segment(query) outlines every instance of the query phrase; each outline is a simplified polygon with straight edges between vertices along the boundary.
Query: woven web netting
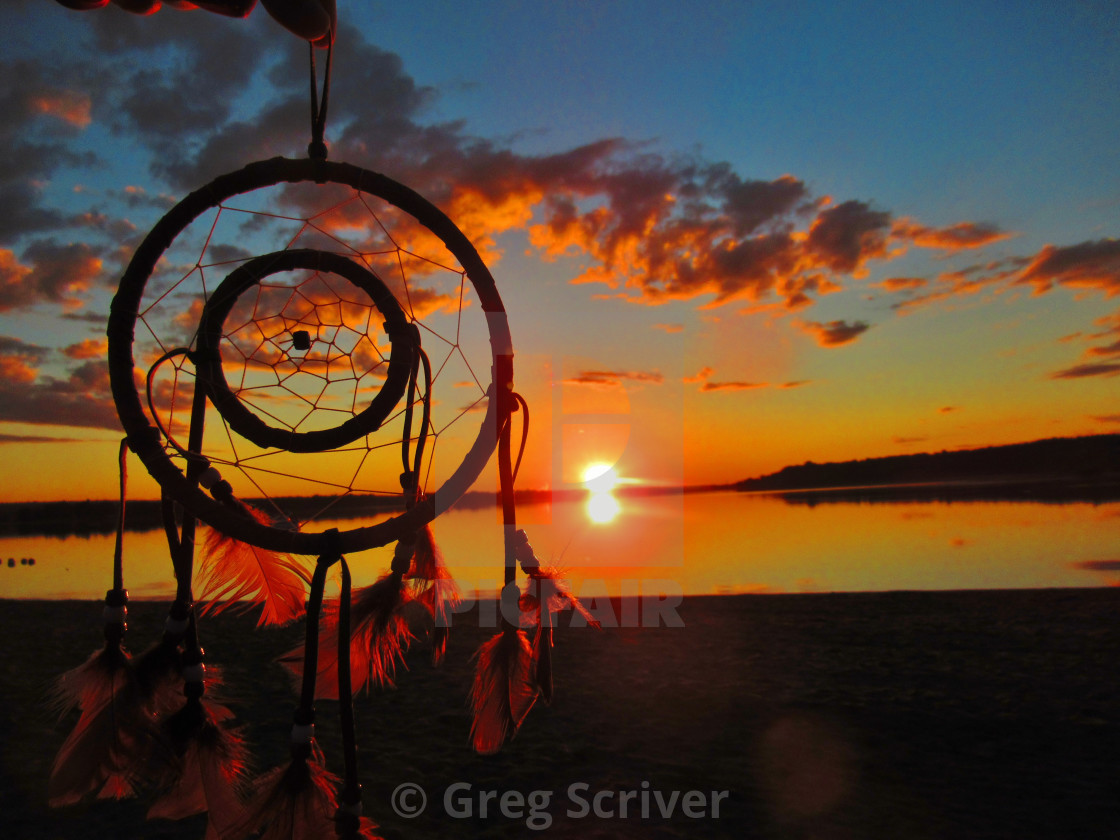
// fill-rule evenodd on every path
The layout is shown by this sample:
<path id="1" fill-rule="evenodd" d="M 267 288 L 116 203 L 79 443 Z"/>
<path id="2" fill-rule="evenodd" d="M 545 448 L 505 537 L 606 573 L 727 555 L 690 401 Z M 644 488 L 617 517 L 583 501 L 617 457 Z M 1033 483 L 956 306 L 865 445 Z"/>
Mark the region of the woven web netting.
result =
<path id="1" fill-rule="evenodd" d="M 491 354 L 485 314 L 461 265 L 438 238 L 406 213 L 374 196 L 338 185 L 297 184 L 265 188 L 233 197 L 194 220 L 165 252 L 148 285 L 137 317 L 134 347 L 139 379 L 161 358 L 151 377 L 148 402 L 171 439 L 165 445 L 169 456 L 185 469 L 181 452 L 188 438 L 197 369 L 190 352 L 199 348 L 199 325 L 208 303 L 229 275 L 261 254 L 312 249 L 339 255 L 368 270 L 395 299 L 431 362 L 431 411 L 419 480 L 421 491 L 437 488 L 462 460 L 480 427 L 491 378 Z M 222 321 L 218 346 L 224 383 L 240 405 L 272 428 L 301 434 L 334 428 L 359 415 L 387 382 L 392 345 L 384 313 L 368 290 L 330 270 L 302 267 L 268 273 L 239 293 Z M 214 406 L 208 406 L 202 452 L 230 483 L 239 499 L 250 500 L 276 520 L 296 527 L 364 512 L 374 517 L 401 504 L 402 441 L 407 437 L 413 453 L 423 426 L 424 379 L 421 375 L 412 396 L 412 429 L 406 433 L 407 390 L 380 427 L 328 451 L 299 453 L 277 446 L 262 447 L 240 435 Z"/>

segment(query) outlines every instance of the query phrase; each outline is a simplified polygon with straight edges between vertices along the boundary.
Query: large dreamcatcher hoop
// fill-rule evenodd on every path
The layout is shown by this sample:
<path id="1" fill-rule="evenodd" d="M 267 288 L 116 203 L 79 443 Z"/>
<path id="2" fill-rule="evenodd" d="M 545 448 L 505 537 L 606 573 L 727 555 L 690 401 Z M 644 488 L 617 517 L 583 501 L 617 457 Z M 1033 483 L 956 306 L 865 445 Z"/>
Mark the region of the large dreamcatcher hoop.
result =
<path id="1" fill-rule="evenodd" d="M 312 48 L 312 137 L 308 159 L 271 158 L 214 179 L 173 206 L 142 240 L 121 279 L 108 320 L 108 361 L 112 393 L 126 436 L 120 451 L 121 505 L 111 590 L 105 596 L 105 646 L 56 682 L 58 708 L 81 713 L 52 767 L 48 796 L 54 806 L 88 799 L 153 794 L 149 817 L 177 818 L 207 810 L 210 836 L 241 840 L 252 835 L 373 838 L 371 822 L 362 816 L 352 698 L 365 685 L 388 684 L 412 637 L 409 615 L 425 614 L 435 662 L 442 658 L 457 594 L 428 524 L 472 487 L 496 450 L 504 537 L 501 629 L 476 654 L 471 742 L 478 753 L 493 753 L 512 737 L 537 699 L 552 700 L 552 615 L 573 608 L 595 623 L 555 572 L 541 565 L 523 530 L 517 530 L 513 487 L 521 455 L 513 456 L 513 417 L 520 411 L 522 449 L 528 429 L 528 405 L 513 391 L 513 350 L 506 312 L 490 271 L 464 233 L 437 206 L 387 176 L 325 158 L 326 80 L 320 106 Z M 291 733 L 291 763 L 248 783 L 244 747 L 230 711 L 210 696 L 219 679 L 205 670 L 197 620 L 242 599 L 262 604 L 261 624 L 306 619 L 304 645 L 280 658 L 296 675 L 300 692 Z M 123 646 L 127 608 L 122 548 L 127 450 L 136 454 L 161 487 L 164 525 L 177 583 L 161 640 L 135 658 Z M 341 780 L 329 772 L 314 735 L 315 699 L 337 699 L 345 772 Z M 353 590 L 346 554 L 395 543 L 389 569 L 373 583 Z M 206 607 L 195 609 L 196 522 L 210 526 L 200 575 Z M 328 569 L 339 569 L 338 600 L 325 598 Z M 433 398 L 436 382 L 444 395 L 466 387 L 466 402 Z M 317 555 L 312 574 L 289 555 Z M 206 422 L 211 406 L 220 423 Z"/>
<path id="2" fill-rule="evenodd" d="M 391 293 L 369 268 L 345 254 L 303 249 L 277 252 L 240 265 L 204 302 L 201 324 L 185 354 L 195 359 L 199 377 L 214 405 L 234 430 L 259 446 L 272 446 L 296 452 L 317 452 L 336 448 L 375 431 L 402 395 L 415 345 L 409 325 Z M 198 478 L 210 465 L 201 454 L 167 444 L 159 420 L 145 411 L 134 371 L 137 324 L 146 308 L 144 296 L 157 265 L 182 232 L 202 216 L 231 199 L 264 188 L 291 184 L 340 185 L 355 191 L 349 200 L 373 197 L 408 215 L 435 236 L 456 260 L 484 312 L 491 351 L 491 381 L 484 389 L 488 398 L 485 417 L 461 464 L 438 488 L 423 495 L 412 508 L 378 523 L 340 531 L 331 537 L 340 550 L 353 552 L 383 545 L 423 526 L 456 501 L 477 479 L 498 442 L 500 418 L 508 418 L 512 405 L 512 343 L 505 311 L 491 274 L 471 242 L 443 212 L 412 190 L 385 176 L 349 164 L 313 159 L 272 158 L 218 178 L 186 197 L 158 222 L 135 252 L 113 300 L 108 330 L 110 375 L 113 395 L 131 448 L 168 494 L 203 521 L 240 540 L 267 549 L 303 554 L 321 554 L 328 546 L 321 532 L 291 529 L 290 523 L 272 525 L 242 515 L 198 486 Z M 237 298 L 272 273 L 296 268 L 322 270 L 340 274 L 372 297 L 386 319 L 393 348 L 384 385 L 369 407 L 353 415 L 334 430 L 276 430 L 258 418 L 230 389 L 221 369 L 220 326 Z M 180 468 L 173 459 L 177 454 L 189 463 Z M 301 337 L 293 330 L 292 345 L 298 347 Z M 396 351 L 404 344 L 404 361 Z"/>

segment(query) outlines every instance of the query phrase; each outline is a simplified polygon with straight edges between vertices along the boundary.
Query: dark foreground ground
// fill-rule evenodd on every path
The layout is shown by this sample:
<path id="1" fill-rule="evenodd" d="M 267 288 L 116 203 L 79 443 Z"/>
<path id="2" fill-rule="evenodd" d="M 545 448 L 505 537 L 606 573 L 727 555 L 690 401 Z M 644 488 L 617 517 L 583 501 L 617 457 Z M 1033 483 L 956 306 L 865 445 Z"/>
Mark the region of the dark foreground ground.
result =
<path id="1" fill-rule="evenodd" d="M 475 757 L 467 744 L 471 652 L 492 631 L 479 629 L 476 615 L 460 616 L 444 667 L 434 670 L 419 646 L 394 690 L 360 698 L 357 711 L 366 807 L 386 838 L 531 837 L 582 838 L 1120 838 L 1120 590 L 1086 590 L 711 597 L 687 600 L 680 611 L 686 627 L 557 631 L 555 703 L 534 708 L 517 739 L 496 757 Z M 42 709 L 43 689 L 54 675 L 80 662 L 99 643 L 98 604 L 0 601 L 0 835 L 7 839 L 202 838 L 204 820 L 145 822 L 138 803 L 104 803 L 57 812 L 44 805 L 49 764 L 73 720 L 57 725 Z M 220 664 L 262 770 L 282 761 L 295 698 L 273 657 L 293 646 L 302 629 L 255 630 L 252 618 L 219 616 L 202 624 L 210 660 Z M 476 817 L 481 791 L 554 792 L 533 830 L 525 815 Z M 675 791 L 701 791 L 704 817 L 657 816 L 654 790 L 668 798 Z M 164 607 L 140 603 L 131 607 L 130 641 L 137 650 L 157 635 Z M 405 781 L 422 785 L 429 799 L 423 815 L 404 820 L 391 809 L 392 791 Z M 338 759 L 331 702 L 321 702 L 319 736 L 329 759 Z M 474 819 L 451 816 L 444 807 L 445 790 L 460 782 L 453 812 L 473 797 Z M 569 788 L 588 803 L 598 791 L 606 816 L 583 815 Z M 617 806 L 625 791 L 638 791 L 623 819 Z M 711 812 L 712 792 L 722 792 L 717 819 Z M 641 817 L 642 794 L 646 792 L 650 816 Z"/>

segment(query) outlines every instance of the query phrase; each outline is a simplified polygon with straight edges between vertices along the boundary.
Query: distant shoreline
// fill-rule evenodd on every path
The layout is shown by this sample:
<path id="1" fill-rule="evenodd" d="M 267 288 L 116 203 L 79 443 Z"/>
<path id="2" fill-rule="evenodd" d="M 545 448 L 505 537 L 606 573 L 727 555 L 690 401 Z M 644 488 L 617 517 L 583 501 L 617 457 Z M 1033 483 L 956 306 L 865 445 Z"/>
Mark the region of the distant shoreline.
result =
<path id="1" fill-rule="evenodd" d="M 1120 434 L 1042 440 L 1009 445 L 818 464 L 811 461 L 763 476 L 725 485 L 663 486 L 621 485 L 613 491 L 619 498 L 720 492 L 736 492 L 779 497 L 790 504 L 1009 501 L 1056 503 L 1089 502 L 1098 504 L 1120 500 Z M 0 536 L 75 536 L 113 533 L 119 514 L 118 501 L 0 502 Z M 399 496 L 351 495 L 338 498 L 323 496 L 273 498 L 268 501 L 245 499 L 265 510 L 281 510 L 293 520 L 366 518 L 402 510 Z M 125 528 L 133 532 L 162 528 L 161 502 L 147 500 L 128 501 Z M 516 492 L 517 503 L 525 505 L 579 501 L 587 497 L 589 490 L 578 488 L 554 490 L 523 490 Z M 463 495 L 453 506 L 461 510 L 491 508 L 499 502 L 493 492 L 472 491 Z"/>
<path id="2" fill-rule="evenodd" d="M 1056 504 L 1083 502 L 1101 504 L 1120 501 L 1120 479 L 1094 480 L 1067 476 L 1035 477 L 1027 479 L 1001 478 L 895 484 L 872 484 L 852 486 L 799 487 L 775 489 L 743 489 L 741 485 L 720 485 L 625 487 L 613 491 L 622 498 L 633 498 L 718 492 L 778 498 L 791 505 L 807 505 L 848 503 L 891 504 L 913 502 L 1029 502 Z M 0 503 L 0 537 L 39 536 L 88 536 L 114 533 L 119 513 L 118 501 L 71 501 Z M 398 500 L 392 498 L 352 496 L 330 506 L 328 518 L 342 520 L 372 517 L 401 510 Z M 149 500 L 133 500 L 126 505 L 126 531 L 135 532 L 162 529 L 161 502 Z M 589 496 L 585 489 L 549 491 L 531 490 L 516 493 L 518 504 L 526 505 L 577 502 Z M 292 517 L 307 519 L 326 505 L 322 497 L 288 497 L 276 500 Z M 460 511 L 495 507 L 498 501 L 493 493 L 469 492 L 453 506 Z M 263 507 L 261 500 L 247 500 Z"/>

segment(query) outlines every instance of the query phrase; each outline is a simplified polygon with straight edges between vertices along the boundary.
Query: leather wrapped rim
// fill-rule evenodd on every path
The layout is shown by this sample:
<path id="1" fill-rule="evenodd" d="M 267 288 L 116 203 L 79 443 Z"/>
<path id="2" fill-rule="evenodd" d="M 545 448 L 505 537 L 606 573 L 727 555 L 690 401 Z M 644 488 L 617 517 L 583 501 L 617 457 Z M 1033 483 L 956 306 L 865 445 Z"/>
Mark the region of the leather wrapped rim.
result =
<path id="1" fill-rule="evenodd" d="M 109 370 L 113 398 L 130 447 L 164 491 L 199 519 L 233 537 L 266 549 L 309 555 L 331 550 L 353 552 L 385 545 L 425 525 L 448 508 L 477 480 L 497 445 L 499 430 L 510 414 L 513 377 L 512 342 L 504 307 L 490 272 L 469 240 L 442 211 L 411 189 L 383 175 L 338 161 L 276 158 L 254 163 L 218 178 L 184 198 L 155 225 L 137 249 L 120 282 L 111 306 L 107 335 Z M 135 384 L 133 344 L 136 322 L 146 285 L 160 257 L 197 217 L 235 195 L 284 183 L 339 183 L 381 199 L 407 213 L 436 236 L 458 260 L 476 292 L 487 320 L 493 367 L 486 414 L 467 455 L 447 480 L 410 510 L 373 525 L 332 532 L 289 531 L 249 520 L 209 496 L 176 466 L 161 443 L 161 435 L 146 413 Z"/>

